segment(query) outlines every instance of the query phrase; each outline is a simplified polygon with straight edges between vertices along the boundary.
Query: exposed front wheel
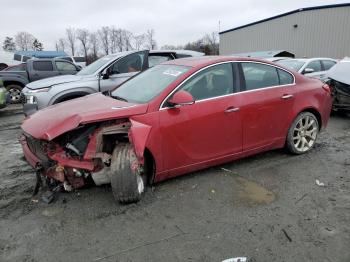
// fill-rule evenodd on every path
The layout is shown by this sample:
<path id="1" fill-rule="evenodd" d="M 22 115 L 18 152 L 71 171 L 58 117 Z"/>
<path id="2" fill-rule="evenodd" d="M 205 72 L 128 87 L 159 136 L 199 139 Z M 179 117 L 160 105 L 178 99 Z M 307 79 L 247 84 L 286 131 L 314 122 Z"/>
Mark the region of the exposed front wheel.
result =
<path id="1" fill-rule="evenodd" d="M 314 145 L 316 141 L 318 135 L 319 129 L 319 124 L 317 119 L 313 113 L 307 112 L 301 112 L 296 118 L 292 124 L 288 132 L 286 145 L 290 152 L 296 154 L 302 154 L 308 152 Z"/>
<path id="2" fill-rule="evenodd" d="M 111 167 L 112 174 L 111 175 L 111 181 L 112 191 L 115 199 L 121 203 L 125 204 L 130 203 L 137 202 L 141 199 L 146 187 L 146 176 L 138 165 L 136 156 L 133 148 L 130 143 L 119 143 L 114 149 L 112 158 Z"/>
<path id="3" fill-rule="evenodd" d="M 13 85 L 15 84 L 6 86 L 6 88 L 9 93 L 10 99 L 10 103 L 14 104 L 19 103 L 21 102 L 22 96 L 22 87 L 18 85 Z"/>

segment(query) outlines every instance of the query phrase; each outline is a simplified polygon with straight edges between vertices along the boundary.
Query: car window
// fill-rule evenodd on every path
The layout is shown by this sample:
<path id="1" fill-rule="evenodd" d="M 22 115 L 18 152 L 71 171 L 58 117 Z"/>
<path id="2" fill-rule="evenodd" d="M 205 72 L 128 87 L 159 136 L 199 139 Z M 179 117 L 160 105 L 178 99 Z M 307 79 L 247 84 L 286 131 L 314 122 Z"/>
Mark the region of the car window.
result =
<path id="1" fill-rule="evenodd" d="M 263 64 L 246 62 L 242 62 L 242 66 L 245 82 L 246 90 L 252 90 L 279 85 L 279 77 L 277 71 L 275 67 Z"/>
<path id="2" fill-rule="evenodd" d="M 73 62 L 72 58 L 70 57 L 60 57 L 60 59 L 63 59 L 68 61 Z"/>
<path id="3" fill-rule="evenodd" d="M 141 53 L 135 53 L 127 56 L 119 60 L 111 66 L 109 74 L 111 75 L 116 74 L 117 74 L 141 71 L 143 66 L 145 54 L 144 52 L 139 52 Z"/>
<path id="4" fill-rule="evenodd" d="M 23 60 L 22 59 L 22 56 L 18 54 L 14 54 L 14 60 L 19 61 Z"/>
<path id="5" fill-rule="evenodd" d="M 308 65 L 307 64 L 305 68 L 309 68 L 314 70 L 314 72 L 318 72 L 322 71 L 321 69 L 321 65 L 320 60 L 314 60 L 316 61 L 311 61 Z"/>
<path id="6" fill-rule="evenodd" d="M 325 71 L 328 70 L 333 67 L 336 63 L 335 61 L 329 60 L 322 60 L 322 61 L 324 68 Z"/>
<path id="7" fill-rule="evenodd" d="M 292 84 L 294 83 L 294 79 L 293 75 L 283 70 L 279 69 L 277 69 L 279 77 L 279 84 L 282 85 Z"/>
<path id="8" fill-rule="evenodd" d="M 181 54 L 177 53 L 176 56 L 176 58 L 184 58 L 191 57 L 191 55 L 185 54 Z"/>
<path id="9" fill-rule="evenodd" d="M 184 90 L 190 93 L 196 101 L 209 98 L 226 95 L 233 93 L 233 72 L 231 63 L 226 63 L 224 64 L 216 65 L 203 70 L 198 73 L 182 86 L 180 90 Z"/>
<path id="10" fill-rule="evenodd" d="M 76 67 L 72 64 L 67 62 L 59 61 L 54 62 L 56 63 L 56 68 L 57 66 L 58 71 L 77 71 Z"/>
<path id="11" fill-rule="evenodd" d="M 304 61 L 293 59 L 284 59 L 276 62 L 276 63 L 281 65 L 287 68 L 295 71 L 299 71 L 305 63 Z"/>
<path id="12" fill-rule="evenodd" d="M 165 62 L 173 59 L 169 56 L 165 55 L 152 55 L 152 56 L 150 55 L 148 59 L 149 65 L 149 67 L 152 67 L 163 62 Z"/>
<path id="13" fill-rule="evenodd" d="M 18 65 L 9 67 L 3 70 L 6 71 L 25 71 L 26 68 L 25 67 L 26 64 L 20 64 Z"/>
<path id="14" fill-rule="evenodd" d="M 80 62 L 86 62 L 86 61 L 85 57 L 74 57 L 75 62 L 79 63 Z"/>
<path id="15" fill-rule="evenodd" d="M 157 65 L 134 77 L 125 82 L 112 92 L 112 97 L 116 97 L 114 98 L 124 100 L 131 102 L 142 103 L 146 103 L 148 102 L 158 95 L 165 89 L 173 82 L 175 81 L 190 69 L 190 67 L 173 65 Z"/>
<path id="16" fill-rule="evenodd" d="M 33 61 L 33 69 L 36 71 L 53 71 L 53 66 L 51 61 Z"/>

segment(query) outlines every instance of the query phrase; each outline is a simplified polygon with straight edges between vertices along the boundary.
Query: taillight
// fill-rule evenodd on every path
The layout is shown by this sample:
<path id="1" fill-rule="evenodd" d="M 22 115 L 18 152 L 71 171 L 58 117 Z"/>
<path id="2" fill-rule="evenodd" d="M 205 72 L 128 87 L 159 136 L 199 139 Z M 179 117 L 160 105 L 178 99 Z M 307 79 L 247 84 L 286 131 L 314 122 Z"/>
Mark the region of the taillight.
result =
<path id="1" fill-rule="evenodd" d="M 322 87 L 327 93 L 331 94 L 331 88 L 328 84 L 324 84 Z"/>

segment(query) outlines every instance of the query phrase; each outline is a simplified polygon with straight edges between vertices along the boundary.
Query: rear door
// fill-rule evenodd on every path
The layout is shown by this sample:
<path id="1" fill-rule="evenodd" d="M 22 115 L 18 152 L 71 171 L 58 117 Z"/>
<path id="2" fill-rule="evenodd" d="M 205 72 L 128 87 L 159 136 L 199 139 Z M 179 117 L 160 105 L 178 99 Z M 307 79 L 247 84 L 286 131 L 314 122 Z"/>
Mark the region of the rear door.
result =
<path id="1" fill-rule="evenodd" d="M 55 71 L 54 69 L 53 62 L 50 60 L 36 60 L 32 61 L 32 69 L 28 71 L 30 82 L 38 80 L 45 78 L 52 77 L 58 75 L 58 71 Z"/>
<path id="2" fill-rule="evenodd" d="M 290 117 L 294 102 L 294 95 L 295 91 L 294 76 L 290 73 L 286 71 L 268 64 L 253 62 L 242 62 L 240 65 L 243 78 L 243 87 L 240 95 L 242 103 L 240 110 L 242 119 L 243 139 L 243 151 L 247 151 L 264 147 L 270 145 L 279 140 L 284 139 L 286 135 L 286 131 L 289 127 Z"/>
<path id="3" fill-rule="evenodd" d="M 108 71 L 109 77 L 106 79 L 100 79 L 100 88 L 102 93 L 118 86 L 131 77 L 146 69 L 147 67 L 147 57 L 148 51 L 142 51 L 140 52 L 136 52 L 119 59 L 113 64 L 109 67 Z"/>
<path id="4" fill-rule="evenodd" d="M 77 68 L 74 64 L 64 61 L 55 61 L 56 70 L 57 70 L 59 75 L 66 75 L 68 74 L 72 75 L 77 73 L 78 72 Z"/>

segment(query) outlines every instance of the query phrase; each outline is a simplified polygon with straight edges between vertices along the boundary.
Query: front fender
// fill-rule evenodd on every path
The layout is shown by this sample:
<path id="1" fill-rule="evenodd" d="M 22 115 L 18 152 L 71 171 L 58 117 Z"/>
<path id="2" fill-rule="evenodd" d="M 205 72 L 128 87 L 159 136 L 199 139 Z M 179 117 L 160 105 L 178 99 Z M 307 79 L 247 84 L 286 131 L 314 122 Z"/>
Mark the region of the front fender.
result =
<path id="1" fill-rule="evenodd" d="M 135 153 L 139 161 L 143 163 L 144 161 L 144 152 L 146 148 L 146 144 L 152 127 L 134 120 L 130 119 L 131 125 L 129 132 L 129 138 L 134 147 Z"/>

